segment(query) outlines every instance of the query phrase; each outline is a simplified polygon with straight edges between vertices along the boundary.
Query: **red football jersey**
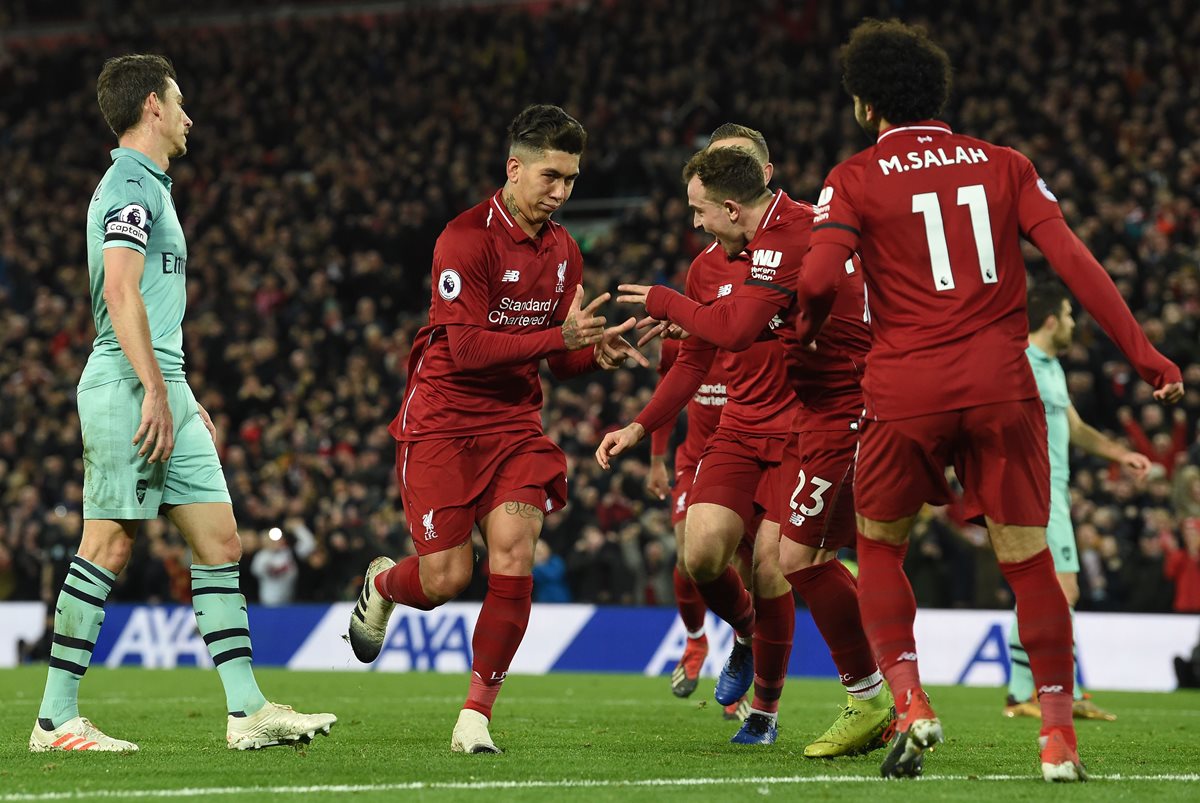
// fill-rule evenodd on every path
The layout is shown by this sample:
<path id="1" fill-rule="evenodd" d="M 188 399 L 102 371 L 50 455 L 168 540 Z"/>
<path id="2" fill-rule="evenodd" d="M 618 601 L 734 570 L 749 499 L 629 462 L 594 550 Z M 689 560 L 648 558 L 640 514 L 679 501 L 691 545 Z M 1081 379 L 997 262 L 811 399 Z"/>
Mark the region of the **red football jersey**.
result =
<path id="1" fill-rule="evenodd" d="M 876 144 L 832 169 L 814 211 L 812 243 L 837 243 L 860 253 L 866 274 L 873 340 L 863 386 L 868 415 L 880 419 L 894 419 L 1038 396 L 1027 358 L 1026 275 L 1018 239 L 1040 223 L 1062 216 L 1059 205 L 1028 159 L 1016 151 L 957 134 L 941 122 L 927 121 L 889 129 L 879 136 Z"/>
<path id="2" fill-rule="evenodd" d="M 863 406 L 860 384 L 870 339 L 862 272 L 856 258 L 846 261 L 847 277 L 812 351 L 798 340 L 796 330 L 796 288 L 803 279 L 801 268 L 811 237 L 813 208 L 778 191 L 757 231 L 746 247 L 750 268 L 741 292 L 778 306 L 779 312 L 769 325 L 786 353 L 788 381 L 802 408 L 792 424 L 795 431 L 821 431 L 855 429 Z"/>
<path id="3" fill-rule="evenodd" d="M 742 352 L 718 351 L 714 361 L 714 370 L 720 370 L 726 378 L 728 399 L 720 418 L 720 428 L 742 433 L 761 435 L 783 434 L 789 432 L 796 409 L 796 398 L 788 386 L 785 355 L 781 343 L 767 330 L 748 348 Z M 687 275 L 686 296 L 705 304 L 732 294 L 746 279 L 749 262 L 743 253 L 731 259 L 716 242 L 694 259 Z"/>
<path id="4" fill-rule="evenodd" d="M 559 327 L 582 278 L 582 256 L 575 241 L 560 224 L 548 220 L 536 238 L 529 238 L 510 216 L 498 191 L 492 198 L 464 212 L 449 223 L 435 244 L 432 272 L 433 286 L 428 324 L 417 333 L 410 357 L 407 388 L 401 408 L 389 429 L 397 440 L 409 441 L 511 431 L 542 432 L 542 399 L 538 358 L 470 371 L 458 368 L 451 355 L 445 327 L 460 324 L 508 334 L 525 335 Z"/>

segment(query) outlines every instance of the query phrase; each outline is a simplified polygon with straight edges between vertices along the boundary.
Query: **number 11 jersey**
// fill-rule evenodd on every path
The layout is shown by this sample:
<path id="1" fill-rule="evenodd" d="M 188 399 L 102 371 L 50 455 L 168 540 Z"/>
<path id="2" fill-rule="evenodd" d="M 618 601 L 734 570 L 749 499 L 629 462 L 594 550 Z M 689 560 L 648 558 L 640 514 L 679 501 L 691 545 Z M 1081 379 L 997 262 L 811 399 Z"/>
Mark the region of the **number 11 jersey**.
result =
<path id="1" fill-rule="evenodd" d="M 952 132 L 943 122 L 925 121 L 884 130 L 874 145 L 838 165 L 829 174 L 814 211 L 811 244 L 838 243 L 860 253 L 864 268 L 873 339 L 862 389 L 868 418 L 891 420 L 975 406 L 1037 397 L 1037 389 L 1024 352 L 1027 345 L 1026 274 L 1019 241 L 1042 222 L 1063 217 L 1059 205 L 1028 159 L 1017 151 Z"/>

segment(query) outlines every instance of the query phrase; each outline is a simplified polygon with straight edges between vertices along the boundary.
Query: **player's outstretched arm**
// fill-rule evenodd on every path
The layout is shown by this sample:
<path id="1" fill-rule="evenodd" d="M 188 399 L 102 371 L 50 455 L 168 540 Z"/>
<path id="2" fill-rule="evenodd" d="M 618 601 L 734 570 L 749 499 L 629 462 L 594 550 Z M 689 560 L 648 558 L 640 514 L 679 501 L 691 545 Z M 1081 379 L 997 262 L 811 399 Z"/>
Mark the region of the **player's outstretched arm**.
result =
<path id="1" fill-rule="evenodd" d="M 473 323 L 455 323 L 446 325 L 450 353 L 456 367 L 462 370 L 478 370 L 491 367 L 542 359 L 564 351 L 589 350 L 586 359 L 591 360 L 590 349 L 605 336 L 605 318 L 595 315 L 595 310 L 611 297 L 606 292 L 582 308 L 583 288 L 578 286 L 566 318 L 560 327 L 524 334 L 514 334 L 492 331 Z"/>
<path id="2" fill-rule="evenodd" d="M 668 373 L 663 376 L 651 400 L 634 422 L 621 430 L 606 435 L 596 453 L 597 462 L 607 470 L 610 466 L 610 458 L 634 446 L 645 436 L 646 432 L 657 430 L 679 413 L 699 388 L 708 372 L 717 350 L 710 344 L 694 339 L 681 349 L 679 357 Z"/>
<path id="3" fill-rule="evenodd" d="M 637 322 L 636 329 L 642 333 L 637 343 L 638 348 L 643 347 L 657 338 L 661 338 L 665 341 L 680 340 L 685 339 L 691 335 L 677 324 L 670 321 L 663 321 L 647 316 Z"/>
<path id="4" fill-rule="evenodd" d="M 1074 406 L 1070 405 L 1067 411 L 1070 443 L 1091 455 L 1119 463 L 1135 480 L 1140 481 L 1146 477 L 1152 466 L 1152 461 L 1145 455 L 1129 449 L 1095 429 L 1082 420 Z"/>
<path id="5" fill-rule="evenodd" d="M 1082 305 L 1130 361 L 1141 377 L 1155 389 L 1154 398 L 1169 403 L 1178 402 L 1183 396 L 1182 376 L 1179 368 L 1155 349 L 1126 305 L 1110 276 L 1061 218 L 1052 218 L 1038 224 L 1029 233 L 1029 238 L 1047 258 L 1051 265 Z"/>
<path id="6" fill-rule="evenodd" d="M 662 285 L 652 286 L 621 284 L 617 289 L 622 293 L 617 297 L 618 302 L 638 304 L 644 306 L 648 315 L 655 319 L 672 321 L 691 334 L 699 337 L 720 348 L 732 351 L 742 351 L 754 343 L 780 307 L 757 298 L 750 297 L 739 292 L 706 305 L 701 304 Z"/>
<path id="7" fill-rule="evenodd" d="M 119 345 L 135 371 L 145 392 L 141 410 L 141 421 L 132 441 L 134 445 L 141 443 L 138 455 L 147 457 L 149 463 L 164 462 L 171 456 L 174 444 L 174 428 L 164 380 L 153 350 L 148 319 L 140 288 L 146 259 L 141 252 L 128 248 L 105 248 L 103 255 L 105 273 L 103 295 Z"/>
<path id="8" fill-rule="evenodd" d="M 556 379 L 564 380 L 592 372 L 598 368 L 608 371 L 614 371 L 626 366 L 630 358 L 643 367 L 649 367 L 649 360 L 623 338 L 623 334 L 631 330 L 637 323 L 633 317 L 620 324 L 605 329 L 600 341 L 592 347 L 549 356 L 546 361 Z"/>

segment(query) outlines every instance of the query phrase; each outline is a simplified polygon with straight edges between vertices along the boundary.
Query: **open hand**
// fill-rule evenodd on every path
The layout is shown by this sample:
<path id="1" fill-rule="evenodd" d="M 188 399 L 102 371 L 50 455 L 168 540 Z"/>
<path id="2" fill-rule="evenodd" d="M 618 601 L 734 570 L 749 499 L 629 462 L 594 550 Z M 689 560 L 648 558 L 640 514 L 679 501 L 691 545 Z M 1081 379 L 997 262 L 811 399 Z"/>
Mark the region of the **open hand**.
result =
<path id="1" fill-rule="evenodd" d="M 611 458 L 626 451 L 636 445 L 645 435 L 645 431 L 641 424 L 634 422 L 620 430 L 606 434 L 596 452 L 596 458 L 599 465 L 606 470 L 611 469 Z"/>
<path id="2" fill-rule="evenodd" d="M 562 326 L 562 330 L 565 348 L 569 351 L 575 351 L 600 342 L 605 334 L 604 326 L 606 319 L 602 316 L 595 315 L 596 310 L 612 296 L 607 292 L 592 300 L 586 307 L 582 306 L 584 291 L 582 285 L 577 285 L 576 292 Z"/>
<path id="3" fill-rule="evenodd" d="M 616 370 L 624 366 L 627 359 L 634 359 L 640 366 L 648 368 L 650 364 L 646 357 L 624 339 L 623 334 L 633 328 L 636 323 L 635 318 L 631 317 L 623 323 L 605 330 L 603 337 L 595 351 L 595 360 L 602 369 L 610 371 Z"/>

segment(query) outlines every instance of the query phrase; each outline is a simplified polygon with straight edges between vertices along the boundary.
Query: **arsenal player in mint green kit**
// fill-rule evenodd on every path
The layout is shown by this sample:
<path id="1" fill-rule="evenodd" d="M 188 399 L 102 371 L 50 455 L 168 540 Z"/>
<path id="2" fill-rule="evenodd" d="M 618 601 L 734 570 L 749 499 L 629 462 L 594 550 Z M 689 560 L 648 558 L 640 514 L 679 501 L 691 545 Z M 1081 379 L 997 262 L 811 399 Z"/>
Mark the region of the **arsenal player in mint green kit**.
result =
<path id="1" fill-rule="evenodd" d="M 30 751 L 136 751 L 137 744 L 107 736 L 78 712 L 78 687 L 90 662 L 103 618 L 103 603 L 127 563 L 140 523 L 164 512 L 188 541 L 192 552 L 192 595 L 198 624 L 226 693 L 228 748 L 249 749 L 311 740 L 337 722 L 332 714 L 306 715 L 265 700 L 254 679 L 246 602 L 239 590 L 240 541 L 216 447 L 214 425 L 185 382 L 181 327 L 186 305 L 186 245 L 171 193 L 168 162 L 185 154 L 192 121 L 183 109 L 183 97 L 170 62 L 157 55 L 129 55 L 107 60 L 97 81 L 98 105 L 121 146 L 111 152 L 112 164 L 92 196 L 87 218 L 87 252 L 96 338 L 77 390 L 84 452 L 84 534 L 58 598 L 46 689 L 29 743 Z"/>

